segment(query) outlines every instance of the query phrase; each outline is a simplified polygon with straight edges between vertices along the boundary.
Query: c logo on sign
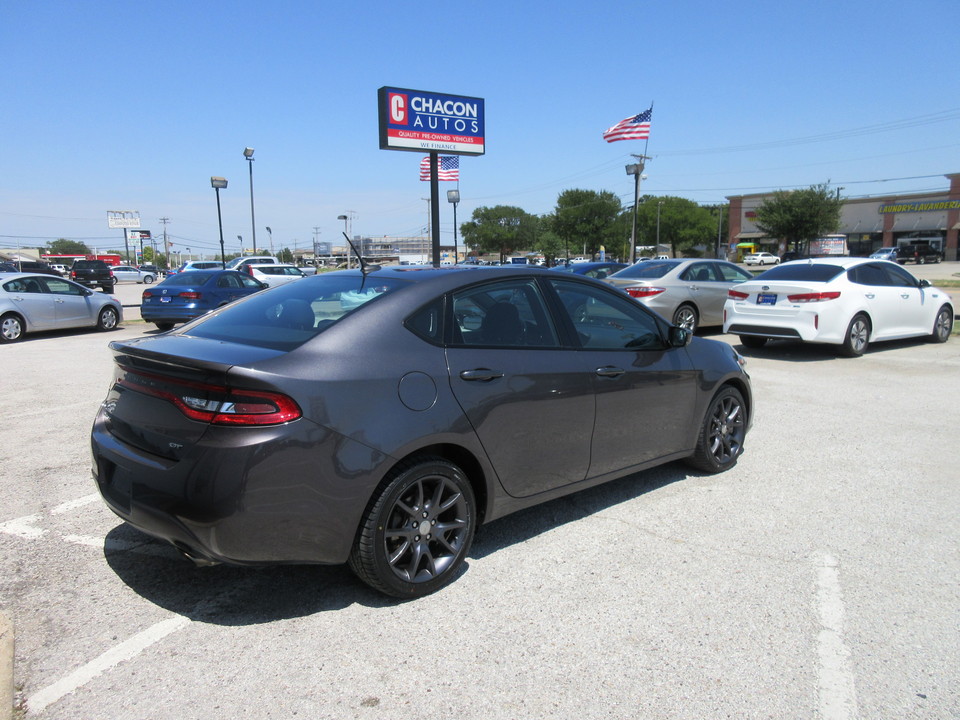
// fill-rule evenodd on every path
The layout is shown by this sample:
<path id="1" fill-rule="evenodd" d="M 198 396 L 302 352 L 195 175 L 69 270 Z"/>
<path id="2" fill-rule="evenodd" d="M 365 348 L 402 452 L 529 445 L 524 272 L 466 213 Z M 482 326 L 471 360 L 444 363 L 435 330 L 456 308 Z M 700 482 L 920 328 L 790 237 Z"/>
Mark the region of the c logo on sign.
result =
<path id="1" fill-rule="evenodd" d="M 407 124 L 408 120 L 408 114 L 407 110 L 408 104 L 408 100 L 406 94 L 389 93 L 389 109 L 390 123 L 395 124 Z"/>

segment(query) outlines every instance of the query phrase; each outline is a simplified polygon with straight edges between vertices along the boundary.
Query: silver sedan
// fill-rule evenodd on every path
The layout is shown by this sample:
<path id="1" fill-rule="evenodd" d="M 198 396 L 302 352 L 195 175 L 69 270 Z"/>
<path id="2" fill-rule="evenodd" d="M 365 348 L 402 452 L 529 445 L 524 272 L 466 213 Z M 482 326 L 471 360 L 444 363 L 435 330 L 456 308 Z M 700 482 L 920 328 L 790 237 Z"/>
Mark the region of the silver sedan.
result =
<path id="1" fill-rule="evenodd" d="M 19 273 L 0 276 L 0 343 L 15 342 L 22 339 L 25 333 L 46 330 L 56 330 L 81 327 L 93 327 L 100 330 L 114 330 L 122 319 L 122 308 L 118 299 L 103 293 L 96 293 L 72 281 L 54 276 Z"/>
<path id="2" fill-rule="evenodd" d="M 754 275 L 730 262 L 708 259 L 668 259 L 637 263 L 606 278 L 606 282 L 622 290 L 676 325 L 695 333 L 698 327 L 723 325 L 723 309 L 728 290 L 735 285 L 753 279 Z"/>
<path id="3" fill-rule="evenodd" d="M 135 267 L 126 265 L 112 266 L 111 270 L 116 283 L 135 283 L 152 284 L 156 278 L 156 273 L 141 270 Z"/>

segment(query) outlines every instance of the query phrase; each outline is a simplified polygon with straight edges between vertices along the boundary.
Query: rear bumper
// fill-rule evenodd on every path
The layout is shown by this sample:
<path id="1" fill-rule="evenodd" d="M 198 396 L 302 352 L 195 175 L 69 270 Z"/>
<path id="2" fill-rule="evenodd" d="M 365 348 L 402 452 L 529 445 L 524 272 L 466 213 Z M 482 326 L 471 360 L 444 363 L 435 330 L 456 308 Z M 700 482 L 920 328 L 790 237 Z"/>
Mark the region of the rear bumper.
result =
<path id="1" fill-rule="evenodd" d="M 304 420 L 269 429 L 211 428 L 198 445 L 176 461 L 134 448 L 111 435 L 108 418 L 100 411 L 91 434 L 93 476 L 105 504 L 119 517 L 147 534 L 170 543 L 194 558 L 240 565 L 288 563 L 338 564 L 347 561 L 362 515 L 379 479 L 386 456 Z"/>

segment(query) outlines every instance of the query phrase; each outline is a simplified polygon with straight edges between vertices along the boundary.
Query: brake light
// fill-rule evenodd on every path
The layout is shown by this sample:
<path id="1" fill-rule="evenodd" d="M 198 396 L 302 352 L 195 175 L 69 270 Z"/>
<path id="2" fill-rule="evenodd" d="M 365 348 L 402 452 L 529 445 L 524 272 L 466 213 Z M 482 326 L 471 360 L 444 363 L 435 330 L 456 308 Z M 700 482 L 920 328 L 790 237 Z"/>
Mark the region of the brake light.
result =
<path id="1" fill-rule="evenodd" d="M 735 300 L 743 300 L 748 298 L 750 294 L 730 289 L 732 290 L 728 290 L 728 298 Z"/>
<path id="2" fill-rule="evenodd" d="M 121 373 L 116 384 L 121 387 L 170 402 L 187 417 L 193 420 L 217 425 L 250 426 L 274 425 L 292 421 L 302 417 L 302 413 L 295 400 L 283 394 L 265 391 L 231 388 L 212 384 L 173 379 L 120 366 Z"/>
<path id="3" fill-rule="evenodd" d="M 189 299 L 199 300 L 201 297 L 201 293 L 196 291 L 186 291 L 178 294 L 178 297 Z"/>
<path id="4" fill-rule="evenodd" d="M 827 301 L 839 298 L 841 293 L 838 291 L 832 291 L 830 292 L 820 292 L 796 294 L 787 296 L 788 302 L 799 303 L 803 303 Z"/>
<path id="5" fill-rule="evenodd" d="M 653 297 L 665 291 L 665 288 L 648 286 L 633 286 L 631 287 L 625 287 L 624 291 L 632 297 L 641 299 Z"/>

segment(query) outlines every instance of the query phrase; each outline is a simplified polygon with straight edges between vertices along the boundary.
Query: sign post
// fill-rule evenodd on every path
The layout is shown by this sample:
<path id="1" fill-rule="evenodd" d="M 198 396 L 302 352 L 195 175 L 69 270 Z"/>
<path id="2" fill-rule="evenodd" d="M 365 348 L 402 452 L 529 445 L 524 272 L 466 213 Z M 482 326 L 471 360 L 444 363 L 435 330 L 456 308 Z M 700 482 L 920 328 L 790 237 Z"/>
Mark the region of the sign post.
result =
<path id="1" fill-rule="evenodd" d="M 483 99 L 401 88 L 381 87 L 378 91 L 379 137 L 381 149 L 425 153 L 429 153 L 430 175 L 432 254 L 434 266 L 440 267 L 439 184 L 438 177 L 438 153 L 479 156 L 485 154 L 485 116 Z"/>

